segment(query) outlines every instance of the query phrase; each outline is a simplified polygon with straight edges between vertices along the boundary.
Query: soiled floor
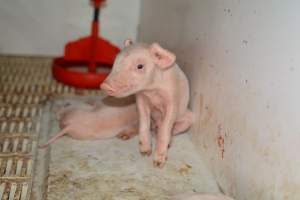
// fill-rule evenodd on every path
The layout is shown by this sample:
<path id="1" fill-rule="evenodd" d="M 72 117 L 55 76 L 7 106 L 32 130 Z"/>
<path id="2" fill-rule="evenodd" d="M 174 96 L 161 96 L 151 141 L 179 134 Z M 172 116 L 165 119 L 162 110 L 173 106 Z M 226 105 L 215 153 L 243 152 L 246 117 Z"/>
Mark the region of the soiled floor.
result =
<path id="1" fill-rule="evenodd" d="M 51 79 L 51 60 L 40 58 L 30 58 L 0 57 L 0 83 L 0 132 L 1 136 L 0 141 L 1 146 L 0 159 L 0 199 L 7 199 L 11 200 L 20 199 L 24 200 L 28 199 L 37 200 L 43 199 L 54 200 L 58 199 L 91 200 L 166 200 L 171 195 L 179 193 L 196 192 L 218 192 L 217 186 L 204 166 L 191 141 L 188 134 L 181 135 L 176 137 L 169 152 L 168 164 L 162 169 L 157 169 L 152 166 L 152 157 L 141 157 L 138 151 L 136 138 L 126 142 L 115 139 L 100 141 L 76 141 L 65 136 L 46 150 L 37 150 L 37 143 L 44 143 L 50 135 L 58 131 L 57 123 L 51 111 L 54 104 L 65 102 L 69 100 L 61 98 L 67 96 L 72 99 L 78 99 L 78 94 L 86 96 L 98 94 L 97 91 L 88 92 L 64 86 Z"/>
<path id="2" fill-rule="evenodd" d="M 48 200 L 55 200 L 67 199 L 106 200 L 164 200 L 177 193 L 204 192 L 218 192 L 217 188 L 214 182 L 205 169 L 190 139 L 188 133 L 176 137 L 170 149 L 168 162 L 163 169 L 157 169 L 152 166 L 152 157 L 142 157 L 138 151 L 137 141 L 137 137 L 128 141 L 122 141 L 118 139 L 114 139 L 98 141 L 76 141 L 66 136 L 51 146 L 50 157 L 50 166 L 48 184 Z M 54 127 L 52 134 L 58 132 L 57 123 L 53 115 L 50 127 Z"/>

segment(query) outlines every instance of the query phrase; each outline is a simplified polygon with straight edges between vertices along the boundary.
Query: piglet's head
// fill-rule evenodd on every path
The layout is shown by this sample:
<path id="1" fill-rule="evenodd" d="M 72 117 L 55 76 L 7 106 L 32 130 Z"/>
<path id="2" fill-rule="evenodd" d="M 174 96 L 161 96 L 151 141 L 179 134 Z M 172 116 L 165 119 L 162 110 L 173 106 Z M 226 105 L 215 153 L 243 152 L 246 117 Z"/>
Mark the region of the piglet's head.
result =
<path id="1" fill-rule="evenodd" d="M 167 70 L 174 65 L 176 58 L 174 54 L 163 48 L 159 44 L 155 43 L 150 45 L 137 43 L 137 45 L 130 40 L 125 40 L 124 44 L 125 48 L 118 54 L 115 61 L 111 72 L 104 82 L 100 86 L 102 90 L 111 96 L 119 97 L 123 97 L 131 95 L 143 90 L 149 89 L 155 81 L 155 77 L 163 70 Z"/>

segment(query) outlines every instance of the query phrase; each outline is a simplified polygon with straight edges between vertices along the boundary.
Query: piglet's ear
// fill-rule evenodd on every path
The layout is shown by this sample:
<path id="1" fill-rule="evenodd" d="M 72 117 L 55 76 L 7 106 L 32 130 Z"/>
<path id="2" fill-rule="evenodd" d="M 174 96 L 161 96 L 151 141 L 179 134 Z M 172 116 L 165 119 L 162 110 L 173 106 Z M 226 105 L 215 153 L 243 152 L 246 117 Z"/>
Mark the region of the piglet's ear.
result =
<path id="1" fill-rule="evenodd" d="M 133 41 L 130 39 L 126 39 L 123 43 L 125 47 L 129 46 L 133 44 Z"/>
<path id="2" fill-rule="evenodd" d="M 155 64 L 163 69 L 165 69 L 172 66 L 175 63 L 176 57 L 174 54 L 163 48 L 157 43 L 153 43 L 150 47 L 150 53 L 153 59 Z"/>

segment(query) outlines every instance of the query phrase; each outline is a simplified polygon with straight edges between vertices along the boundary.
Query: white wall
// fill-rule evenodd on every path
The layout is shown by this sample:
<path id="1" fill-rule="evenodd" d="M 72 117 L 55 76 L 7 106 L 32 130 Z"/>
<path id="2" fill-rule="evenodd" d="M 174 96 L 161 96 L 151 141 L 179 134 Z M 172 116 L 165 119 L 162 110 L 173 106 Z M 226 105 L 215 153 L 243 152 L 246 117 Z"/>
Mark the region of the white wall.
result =
<path id="1" fill-rule="evenodd" d="M 89 0 L 0 0 L 0 54 L 45 55 L 59 55 L 63 53 L 64 44 L 69 41 L 77 39 L 80 37 L 89 35 L 90 31 L 91 22 L 93 14 L 93 9 L 90 5 Z M 107 0 L 106 6 L 101 10 L 100 20 L 102 27 L 101 32 L 103 36 L 111 41 L 115 44 L 121 46 L 124 39 L 128 37 L 136 39 L 139 16 L 140 0 L 132 0 L 128 1 L 120 0 Z"/>
<path id="2" fill-rule="evenodd" d="M 148 42 L 158 41 L 164 46 L 174 51 L 177 55 L 179 62 L 190 79 L 191 87 L 191 107 L 196 114 L 197 120 L 193 127 L 193 137 L 201 156 L 206 159 L 208 165 L 214 174 L 222 189 L 239 200 L 266 200 L 277 199 L 300 200 L 300 194 L 300 91 L 300 25 L 300 1 L 294 0 L 281 1 L 277 0 L 264 1 L 258 0 L 247 1 L 243 0 L 163 0 L 143 0 L 142 5 L 141 16 L 140 40 Z M 225 154 L 222 159 L 222 150 Z"/>

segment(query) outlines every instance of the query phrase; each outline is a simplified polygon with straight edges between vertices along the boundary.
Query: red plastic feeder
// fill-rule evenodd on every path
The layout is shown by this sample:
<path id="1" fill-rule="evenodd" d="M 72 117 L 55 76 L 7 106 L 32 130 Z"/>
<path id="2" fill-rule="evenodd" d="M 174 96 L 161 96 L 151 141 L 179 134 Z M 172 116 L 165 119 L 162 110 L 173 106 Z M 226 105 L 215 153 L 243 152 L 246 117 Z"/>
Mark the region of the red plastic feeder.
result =
<path id="1" fill-rule="evenodd" d="M 65 84 L 79 88 L 98 88 L 107 76 L 112 66 L 116 56 L 120 52 L 119 48 L 115 46 L 106 40 L 98 36 L 99 29 L 98 25 L 99 11 L 103 0 L 93 0 L 94 10 L 94 17 L 91 32 L 91 36 L 79 39 L 79 40 L 68 43 L 65 47 L 64 57 L 59 57 L 54 59 L 52 68 L 52 72 L 55 79 Z"/>

